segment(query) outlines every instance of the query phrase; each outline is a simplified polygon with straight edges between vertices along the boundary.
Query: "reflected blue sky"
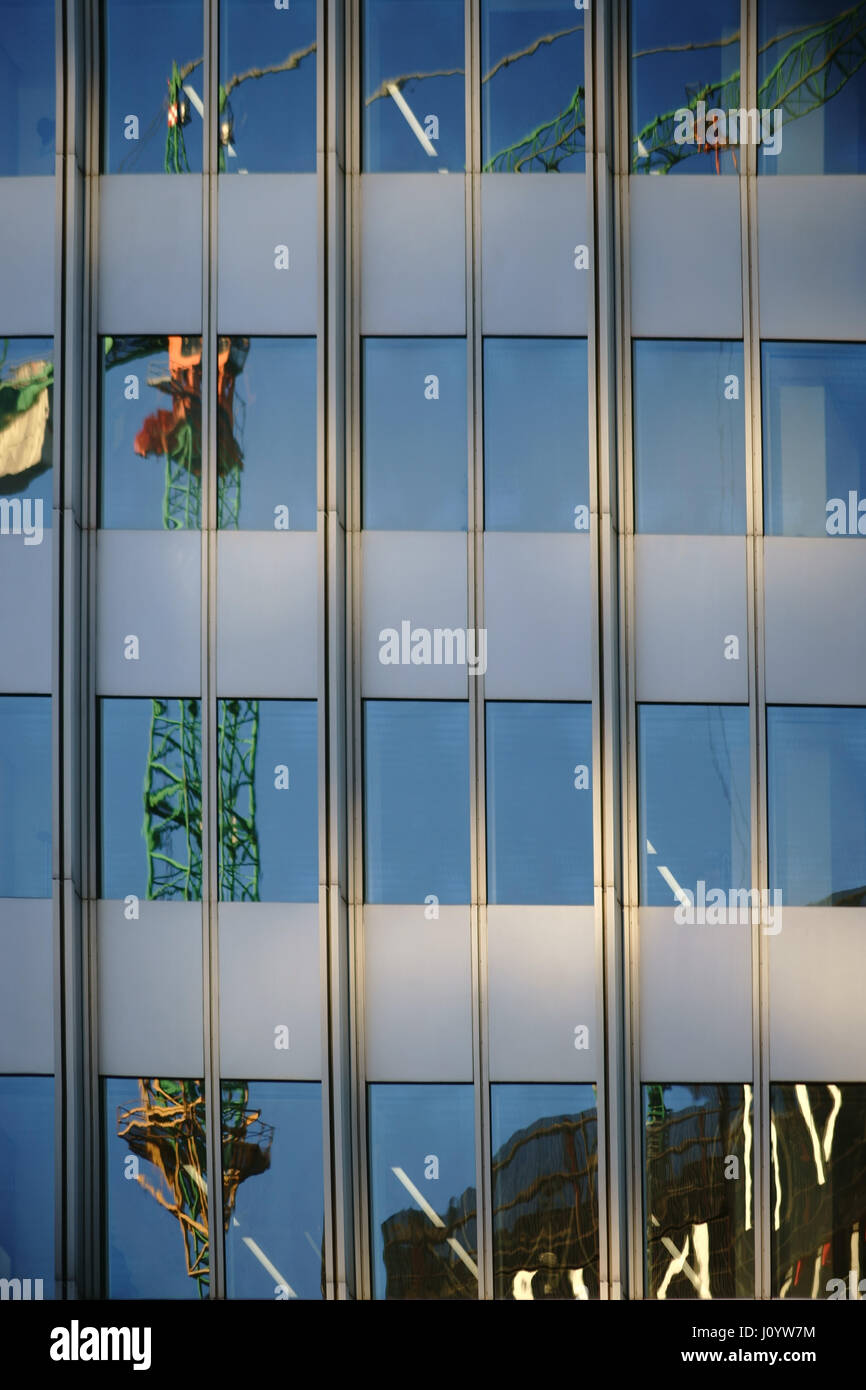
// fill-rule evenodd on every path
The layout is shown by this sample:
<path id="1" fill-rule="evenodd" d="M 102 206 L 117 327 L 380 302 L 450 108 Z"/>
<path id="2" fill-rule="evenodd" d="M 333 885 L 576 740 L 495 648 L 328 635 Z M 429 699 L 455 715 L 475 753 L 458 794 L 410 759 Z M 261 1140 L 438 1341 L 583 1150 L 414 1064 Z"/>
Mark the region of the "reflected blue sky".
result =
<path id="1" fill-rule="evenodd" d="M 50 898 L 52 891 L 52 854 L 51 699 L 39 696 L 1 696 L 0 701 L 0 897 Z"/>
<path id="2" fill-rule="evenodd" d="M 584 82 L 584 12 L 576 11 L 572 0 L 481 0 L 482 139 L 484 167 L 506 172 L 538 171 L 550 168 L 571 173 L 585 170 L 585 108 L 582 100 L 568 112 Z"/>
<path id="3" fill-rule="evenodd" d="M 16 175 L 53 175 L 55 171 L 55 0 L 0 0 L 0 90 L 3 94 L 3 138 L 0 142 L 0 177 Z"/>
<path id="4" fill-rule="evenodd" d="M 464 47 L 464 0 L 363 0 L 362 69 L 363 129 L 362 158 L 364 171 L 418 172 L 461 171 L 465 166 Z M 438 121 L 438 134 L 427 119 L 432 116 Z M 392 84 L 396 94 L 387 90 L 386 84 Z"/>
<path id="5" fill-rule="evenodd" d="M 316 172 L 316 0 L 295 0 L 286 8 L 277 10 L 273 4 L 258 0 L 220 0 L 220 85 L 226 91 L 231 114 L 231 138 L 222 144 L 220 168 L 226 172 Z M 262 72 L 293 59 L 296 65 L 282 72 Z"/>
<path id="6" fill-rule="evenodd" d="M 196 104 L 202 101 L 203 12 L 201 0 L 103 0 L 103 171 L 109 173 L 163 173 L 168 163 L 172 172 L 202 172 L 202 120 Z M 189 123 L 182 127 L 169 125 L 170 87 L 174 64 L 186 79 L 189 95 Z M 138 140 L 125 139 L 127 115 L 138 117 Z M 173 140 L 181 141 L 175 151 Z"/>
<path id="7" fill-rule="evenodd" d="M 43 1279 L 43 1299 L 54 1298 L 54 1078 L 50 1076 L 6 1076 L 0 1076 L 0 1278 Z"/>

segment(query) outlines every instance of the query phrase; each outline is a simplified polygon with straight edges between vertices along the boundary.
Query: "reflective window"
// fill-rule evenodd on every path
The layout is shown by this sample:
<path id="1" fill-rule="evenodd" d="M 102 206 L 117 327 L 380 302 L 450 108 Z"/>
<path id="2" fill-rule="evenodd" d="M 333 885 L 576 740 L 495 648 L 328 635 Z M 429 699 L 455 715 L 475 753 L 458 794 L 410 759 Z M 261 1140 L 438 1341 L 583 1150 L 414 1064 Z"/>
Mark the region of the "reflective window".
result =
<path id="1" fill-rule="evenodd" d="M 595 1086 L 589 1085 L 496 1084 L 491 1087 L 493 1251 L 495 1297 L 502 1299 L 546 1299 L 585 1300 L 599 1296 L 599 1247 L 597 1179 L 597 1126 Z"/>
<path id="2" fill-rule="evenodd" d="M 281 7 L 259 0 L 220 0 L 219 169 L 224 172 L 316 172 L 316 0 L 295 0 Z"/>
<path id="3" fill-rule="evenodd" d="M 202 172 L 203 17 L 201 0 L 103 0 L 102 71 L 103 94 L 102 129 L 103 173 L 169 173 Z"/>
<path id="4" fill-rule="evenodd" d="M 840 537 L 866 535 L 866 344 L 766 342 L 762 346 L 763 447 L 765 532 L 776 535 Z"/>
<path id="5" fill-rule="evenodd" d="M 109 529 L 193 529 L 201 525 L 202 436 L 201 431 L 201 338 L 175 335 L 167 337 L 146 336 L 103 339 L 102 413 L 100 475 L 100 525 Z M 221 491 L 227 486 L 233 497 L 238 485 L 228 471 L 221 478 Z"/>
<path id="6" fill-rule="evenodd" d="M 642 340 L 633 343 L 634 457 L 636 530 L 661 534 L 746 534 L 745 429 L 743 390 L 743 350 L 740 342 Z"/>
<path id="7" fill-rule="evenodd" d="M 864 1300 L 866 1294 L 866 1191 L 866 1084 L 803 1083 L 770 1085 L 771 1127 L 772 1297 L 786 1299 Z"/>
<path id="8" fill-rule="evenodd" d="M 461 171 L 465 165 L 464 0 L 364 0 L 362 48 L 363 168 L 368 171 L 420 172 Z"/>
<path id="9" fill-rule="evenodd" d="M 768 818 L 770 886 L 780 892 L 783 904 L 794 906 L 866 906 L 866 708 L 769 707 L 767 711 L 768 753 Z"/>
<path id="10" fill-rule="evenodd" d="M 53 340 L 49 338 L 0 338 L 0 535 L 21 535 L 24 545 L 40 544 L 44 531 L 51 527 L 53 496 Z"/>
<path id="11" fill-rule="evenodd" d="M 49 697 L 19 696 L 0 696 L 0 897 L 50 898 L 52 894 L 52 849 L 51 702 Z"/>
<path id="12" fill-rule="evenodd" d="M 758 0 L 758 107 L 783 111 L 783 139 L 777 158 L 762 149 L 757 166 L 760 173 L 791 174 L 850 174 L 866 172 L 866 50 L 863 39 L 864 11 L 862 3 L 851 4 L 851 0 Z"/>
<path id="13" fill-rule="evenodd" d="M 631 0 L 631 127 L 632 171 L 646 173 L 731 173 L 742 167 L 739 149 L 728 140 L 727 121 L 707 120 L 707 113 L 740 107 L 740 0 L 722 0 L 711 7 L 697 6 L 690 0 Z"/>
<path id="14" fill-rule="evenodd" d="M 207 1299 L 209 1291 L 210 1272 L 204 1083 L 199 1079 L 107 1078 L 104 1082 L 104 1138 L 105 1248 L 107 1296 L 114 1299 Z"/>
<path id="15" fill-rule="evenodd" d="M 592 712 L 590 704 L 488 702 L 486 708 L 487 754 L 487 885 L 489 902 L 516 904 L 589 904 L 593 903 L 592 767 Z"/>
<path id="16" fill-rule="evenodd" d="M 481 0 L 483 168 L 488 171 L 507 172 L 581 171 L 585 170 L 584 12 L 577 12 L 573 0 Z"/>
<path id="17" fill-rule="evenodd" d="M 0 90 L 3 94 L 4 133 L 0 148 L 0 177 L 15 175 L 53 175 L 55 159 L 55 0 L 0 0 Z"/>
<path id="18" fill-rule="evenodd" d="M 219 893 L 221 901 L 318 901 L 317 702 L 231 699 L 218 701 L 219 811 Z"/>
<path id="19" fill-rule="evenodd" d="M 589 530 L 589 468 L 587 347 L 585 339 L 485 339 L 484 344 L 484 441 L 485 529 L 529 532 Z"/>
<path id="20" fill-rule="evenodd" d="M 365 831 L 365 897 L 367 902 L 422 903 L 428 895 L 435 895 L 441 903 L 466 903 L 470 902 L 469 741 L 469 716 L 466 702 L 380 701 L 365 701 L 365 768 L 364 791 Z"/>
<path id="21" fill-rule="evenodd" d="M 464 339 L 388 339 L 365 339 L 363 347 L 363 525 L 369 529 L 438 530 L 467 530 L 468 422 L 466 370 L 466 343 Z"/>
<path id="22" fill-rule="evenodd" d="M 475 1299 L 478 1295 L 474 1098 L 472 1085 L 380 1084 L 368 1086 L 368 1104 L 373 1296 L 377 1299 Z"/>
<path id="23" fill-rule="evenodd" d="M 716 913 L 733 905 L 731 895 L 750 888 L 750 814 L 749 719 L 747 707 L 700 705 L 642 705 L 638 707 L 638 761 L 641 865 L 640 900 L 644 905 L 667 906 L 678 902 L 687 912 L 691 902 L 698 924 L 726 921 Z"/>
<path id="24" fill-rule="evenodd" d="M 200 702 L 196 699 L 152 699 L 106 698 L 101 700 L 101 898 L 120 899 L 132 894 L 146 900 L 175 901 L 201 900 L 202 882 L 201 844 L 202 830 L 201 737 Z"/>
<path id="25" fill-rule="evenodd" d="M 324 1207 L 321 1094 L 320 1083 L 222 1081 L 222 1145 L 227 1297 L 275 1300 L 322 1299 L 324 1276 Z"/>
<path id="26" fill-rule="evenodd" d="M 50 1076 L 7 1076 L 0 1076 L 0 1278 L 30 1282 L 29 1298 L 53 1299 L 54 1292 L 54 1078 Z M 19 1297 L 27 1297 L 26 1285 L 22 1285 Z M 16 1296 L 13 1284 L 9 1297 Z"/>
<path id="27" fill-rule="evenodd" d="M 644 1112 L 645 1297 L 652 1299 L 754 1298 L 754 1206 L 751 1086 L 738 1084 L 652 1084 L 643 1086 Z"/>

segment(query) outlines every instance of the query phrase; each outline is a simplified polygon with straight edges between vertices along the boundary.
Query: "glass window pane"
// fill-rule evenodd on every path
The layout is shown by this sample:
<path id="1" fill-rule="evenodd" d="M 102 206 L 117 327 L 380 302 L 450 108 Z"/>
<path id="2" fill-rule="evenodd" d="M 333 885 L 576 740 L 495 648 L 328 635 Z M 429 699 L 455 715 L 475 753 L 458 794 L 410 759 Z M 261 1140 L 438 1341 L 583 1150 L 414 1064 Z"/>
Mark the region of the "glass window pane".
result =
<path id="1" fill-rule="evenodd" d="M 765 174 L 853 174 L 866 172 L 866 76 L 862 4 L 852 4 L 850 0 L 758 0 L 758 107 L 783 110 L 783 141 L 776 158 L 764 149 L 759 150 L 758 171 Z"/>
<path id="2" fill-rule="evenodd" d="M 483 168 L 490 172 L 583 172 L 585 167 L 584 11 L 577 11 L 572 0 L 481 0 Z"/>
<path id="3" fill-rule="evenodd" d="M 324 1295 L 324 1190 L 323 1185 L 321 1087 L 319 1083 L 222 1081 L 222 1144 L 227 1296 L 236 1299 L 321 1299 Z"/>
<path id="4" fill-rule="evenodd" d="M 207 1299 L 210 1278 L 204 1083 L 199 1079 L 105 1078 L 104 1083 L 104 1177 L 106 1237 L 105 1249 L 107 1297 L 115 1299 Z"/>
<path id="5" fill-rule="evenodd" d="M 101 412 L 100 525 L 108 529 L 195 529 L 201 525 L 201 338 L 174 335 L 167 337 L 104 337 Z"/>
<path id="6" fill-rule="evenodd" d="M 363 167 L 366 171 L 418 172 L 461 171 L 465 165 L 464 0 L 364 0 L 362 49 Z"/>
<path id="7" fill-rule="evenodd" d="M 587 347 L 585 339 L 485 339 L 484 344 L 484 464 L 486 529 L 514 531 L 589 531 L 589 469 Z"/>
<path id="8" fill-rule="evenodd" d="M 0 898 L 50 898 L 52 894 L 52 787 L 51 764 L 52 733 L 50 697 L 2 696 L 0 700 Z"/>
<path id="9" fill-rule="evenodd" d="M 101 700 L 101 898 L 120 899 L 132 894 L 142 899 L 165 901 L 201 900 L 202 881 L 201 848 L 202 827 L 200 702 L 196 699 L 153 699 L 105 698 Z"/>
<path id="10" fill-rule="evenodd" d="M 632 171 L 646 173 L 734 173 L 741 166 L 739 151 L 716 138 L 722 134 L 712 124 L 701 127 L 699 102 L 704 102 L 704 110 L 740 108 L 740 53 L 739 40 L 740 0 L 722 0 L 711 7 L 697 6 L 690 0 L 631 0 L 631 123 Z M 680 110 L 691 112 L 692 124 L 676 116 Z"/>
<path id="11" fill-rule="evenodd" d="M 636 530 L 660 534 L 746 534 L 745 448 L 745 420 L 742 394 L 743 351 L 741 342 L 643 340 L 634 342 L 634 455 Z"/>
<path id="12" fill-rule="evenodd" d="M 654 1299 L 752 1298 L 754 1294 L 754 1191 L 752 1175 L 752 1091 L 749 1085 L 648 1084 L 643 1087 L 645 1118 L 644 1144 L 645 1264 L 645 1297 Z"/>
<path id="13" fill-rule="evenodd" d="M 373 1295 L 375 1299 L 476 1299 L 478 1294 L 473 1087 L 469 1085 L 380 1084 L 368 1086 L 368 1104 Z"/>
<path id="14" fill-rule="evenodd" d="M 763 443 L 765 532 L 775 535 L 840 537 L 866 535 L 866 344 L 766 342 L 762 344 Z"/>
<path id="15" fill-rule="evenodd" d="M 771 1211 L 775 1214 L 771 1229 L 772 1297 L 786 1299 L 863 1300 L 866 1291 L 866 1199 L 866 1084 L 809 1083 L 801 1084 L 771 1084 Z"/>
<path id="16" fill-rule="evenodd" d="M 638 707 L 638 759 L 641 869 L 640 900 L 643 905 L 666 906 L 679 902 L 688 911 L 687 903 L 694 905 L 698 922 L 711 921 L 722 906 L 718 895 L 723 893 L 725 907 L 735 907 L 730 895 L 750 888 L 750 797 L 748 708 L 736 706 L 643 705 Z M 707 918 L 702 915 L 708 899 Z"/>
<path id="17" fill-rule="evenodd" d="M 363 347 L 363 524 L 367 529 L 467 530 L 467 480 L 468 472 L 466 344 L 464 339 L 366 339 Z"/>
<path id="18" fill-rule="evenodd" d="M 461 702 L 369 701 L 365 701 L 365 897 L 368 902 L 421 903 L 432 893 L 443 903 L 466 903 L 470 902 L 469 751 L 468 704 Z"/>
<path id="19" fill-rule="evenodd" d="M 317 709 L 315 701 L 238 700 L 218 700 L 218 732 L 220 791 L 219 858 L 219 895 L 221 901 L 318 901 L 318 852 Z"/>
<path id="20" fill-rule="evenodd" d="M 261 530 L 317 530 L 317 388 L 315 339 L 236 337 L 219 339 L 218 372 L 218 523 L 221 528 Z"/>
<path id="21" fill-rule="evenodd" d="M 55 0 L 0 0 L 0 91 L 3 95 L 4 138 L 0 144 L 0 177 L 19 175 L 53 175 L 55 171 L 56 96 L 55 91 Z"/>
<path id="22" fill-rule="evenodd" d="M 496 1084 L 491 1087 L 493 1246 L 495 1297 L 502 1299 L 593 1299 L 599 1296 L 599 1262 L 596 1093 L 593 1085 Z"/>
<path id="23" fill-rule="evenodd" d="M 770 883 L 786 906 L 866 906 L 866 708 L 769 707 L 767 711 L 768 745 L 768 814 Z"/>
<path id="24" fill-rule="evenodd" d="M 29 1298 L 53 1299 L 54 1295 L 54 1078 L 50 1076 L 0 1076 L 0 1277 L 11 1280 L 31 1280 Z M 16 1296 L 13 1284 L 10 1296 Z"/>
<path id="25" fill-rule="evenodd" d="M 281 7 L 255 0 L 220 0 L 219 168 L 223 172 L 251 173 L 270 172 L 316 172 L 316 0 L 295 0 Z"/>
<path id="26" fill-rule="evenodd" d="M 45 530 L 51 528 L 53 499 L 53 338 L 0 338 L 0 535 L 20 535 L 26 545 L 40 544 Z"/>
<path id="27" fill-rule="evenodd" d="M 102 122 L 103 173 L 162 173 L 202 172 L 203 16 L 201 0 L 103 0 L 103 99 Z"/>
<path id="28" fill-rule="evenodd" d="M 489 902 L 516 904 L 589 904 L 593 903 L 592 766 L 592 713 L 590 704 L 488 702 L 486 708 L 487 748 L 487 865 Z"/>

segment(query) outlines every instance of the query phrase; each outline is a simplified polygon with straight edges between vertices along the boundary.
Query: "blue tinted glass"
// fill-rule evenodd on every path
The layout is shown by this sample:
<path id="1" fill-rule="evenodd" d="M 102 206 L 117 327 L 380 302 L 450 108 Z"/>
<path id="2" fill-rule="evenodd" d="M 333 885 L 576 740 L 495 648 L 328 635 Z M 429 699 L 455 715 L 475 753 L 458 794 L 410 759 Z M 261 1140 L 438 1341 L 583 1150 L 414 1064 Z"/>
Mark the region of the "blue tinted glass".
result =
<path id="1" fill-rule="evenodd" d="M 647 1084 L 643 1088 L 645 1121 L 644 1142 L 645 1296 L 651 1299 L 711 1299 L 752 1298 L 754 1294 L 754 1235 L 751 1181 L 745 1177 L 753 1162 L 751 1086 L 740 1085 Z M 727 1160 L 737 1158 L 739 1180 L 732 1180 Z"/>
<path id="2" fill-rule="evenodd" d="M 767 534 L 801 536 L 866 536 L 866 344 L 810 343 L 766 343 L 762 344 L 763 441 L 765 530 Z"/>
<path id="3" fill-rule="evenodd" d="M 21 544 L 40 544 L 44 531 L 51 527 L 53 496 L 52 452 L 53 448 L 53 340 L 49 338 L 0 338 L 0 536 L 21 535 Z"/>
<path id="4" fill-rule="evenodd" d="M 317 511 L 317 404 L 315 339 L 233 337 L 219 340 L 218 477 L 218 520 L 220 527 L 260 530 L 316 530 Z"/>
<path id="5" fill-rule="evenodd" d="M 143 899 L 167 901 L 200 900 L 202 879 L 201 854 L 202 803 L 200 702 L 195 699 L 102 699 L 101 704 L 101 898 L 119 899 L 131 894 Z"/>
<path id="6" fill-rule="evenodd" d="M 742 167 L 739 150 L 721 142 L 722 129 L 697 119 L 713 109 L 726 111 L 740 106 L 740 53 L 739 40 L 740 0 L 723 0 L 710 7 L 695 5 L 692 0 L 631 0 L 631 135 L 633 172 L 690 173 L 731 173 Z M 675 114 L 680 110 L 691 112 L 691 123 Z"/>
<path id="7" fill-rule="evenodd" d="M 762 147 L 757 170 L 766 174 L 849 174 L 866 172 L 866 56 L 863 37 L 864 12 L 862 3 L 853 5 L 850 0 L 758 0 L 758 107 L 783 110 L 781 149 L 775 157 Z"/>
<path id="8" fill-rule="evenodd" d="M 0 897 L 50 898 L 52 894 L 52 845 L 51 702 L 49 697 L 19 696 L 1 696 L 0 701 Z"/>
<path id="9" fill-rule="evenodd" d="M 704 894 L 724 892 L 727 905 L 730 893 L 750 888 L 750 797 L 748 708 L 735 706 L 642 705 L 638 709 L 641 881 L 640 900 L 644 905 L 666 906 L 691 899 L 700 913 Z M 710 899 L 710 910 L 721 905 L 717 896 Z"/>
<path id="10" fill-rule="evenodd" d="M 104 1172 L 107 1296 L 113 1299 L 206 1299 L 209 1291 L 209 1242 L 207 1190 L 205 1089 L 201 1080 L 107 1078 L 104 1082 Z"/>
<path id="11" fill-rule="evenodd" d="M 324 1200 L 322 1154 L 321 1087 L 319 1083 L 222 1081 L 222 1109 L 223 1204 L 226 1221 L 226 1280 L 228 1297 L 276 1300 L 322 1299 L 324 1274 L 323 1251 Z"/>
<path id="12" fill-rule="evenodd" d="M 492 903 L 525 904 L 589 904 L 593 903 L 592 767 L 592 713 L 590 704 L 488 702 L 486 707 L 487 735 L 487 860 L 488 900 Z"/>
<path id="13" fill-rule="evenodd" d="M 365 701 L 365 895 L 367 902 L 420 903 L 431 893 L 442 903 L 468 903 L 470 899 L 469 758 L 468 704 L 456 702 L 396 701 Z"/>
<path id="14" fill-rule="evenodd" d="M 468 472 L 466 346 L 464 339 L 366 339 L 363 346 L 363 524 L 367 529 L 467 530 L 467 476 Z"/>
<path id="15" fill-rule="evenodd" d="M 316 0 L 295 0 L 279 8 L 264 0 L 220 0 L 220 48 L 219 167 L 222 172 L 316 172 Z"/>
<path id="16" fill-rule="evenodd" d="M 218 702 L 218 730 L 220 779 L 219 892 L 221 901 L 318 901 L 317 723 L 316 701 L 222 700 Z"/>
<path id="17" fill-rule="evenodd" d="M 4 130 L 0 150 L 0 177 L 15 175 L 53 175 L 55 159 L 55 0 L 0 0 L 0 91 L 3 95 Z"/>
<path id="18" fill-rule="evenodd" d="M 0 1076 L 0 1278 L 42 1281 L 41 1290 L 31 1282 L 30 1298 L 52 1299 L 54 1294 L 54 1078 L 50 1076 Z"/>
<path id="19" fill-rule="evenodd" d="M 584 171 L 585 156 L 584 13 L 576 11 L 573 0 L 481 0 L 483 169 L 500 172 Z"/>
<path id="20" fill-rule="evenodd" d="M 636 530 L 643 532 L 667 534 L 745 534 L 746 523 L 745 452 L 745 420 L 742 394 L 743 350 L 740 342 L 674 341 L 634 341 L 634 451 Z"/>
<path id="21" fill-rule="evenodd" d="M 473 1087 L 469 1085 L 433 1085 L 381 1084 L 368 1087 L 372 1269 L 374 1299 L 473 1299 L 478 1297 Z"/>
<path id="22" fill-rule="evenodd" d="M 495 1084 L 491 1088 L 493 1243 L 495 1297 L 507 1299 L 587 1299 L 599 1297 L 599 1260 L 596 1097 L 594 1085 Z"/>
<path id="23" fill-rule="evenodd" d="M 363 0 L 363 168 L 368 171 L 427 172 L 463 170 L 465 163 L 464 30 L 464 0 Z"/>
<path id="24" fill-rule="evenodd" d="M 587 349 L 585 340 L 491 338 L 484 341 L 484 441 L 485 527 L 489 530 L 529 531 L 589 530 L 588 404 Z"/>
<path id="25" fill-rule="evenodd" d="M 103 171 L 109 173 L 202 172 L 203 16 L 201 0 L 103 0 Z"/>
<path id="26" fill-rule="evenodd" d="M 770 888 L 780 891 L 782 904 L 796 906 L 817 905 L 866 906 L 866 708 L 841 708 L 770 707 L 767 711 L 768 747 L 768 815 Z"/>
<path id="27" fill-rule="evenodd" d="M 201 428 L 201 338 L 176 335 L 164 337 L 103 338 L 102 414 L 100 484 L 100 525 L 108 529 L 183 529 L 200 527 L 202 447 Z"/>

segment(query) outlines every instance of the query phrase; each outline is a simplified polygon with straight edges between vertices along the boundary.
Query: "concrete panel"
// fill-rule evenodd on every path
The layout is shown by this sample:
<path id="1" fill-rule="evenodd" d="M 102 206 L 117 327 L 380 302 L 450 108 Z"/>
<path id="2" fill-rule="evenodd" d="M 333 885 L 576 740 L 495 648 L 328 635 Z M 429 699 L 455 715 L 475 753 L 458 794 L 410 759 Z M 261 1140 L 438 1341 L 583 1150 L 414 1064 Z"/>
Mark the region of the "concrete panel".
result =
<path id="1" fill-rule="evenodd" d="M 97 693 L 104 695 L 163 695 L 194 696 L 200 693 L 200 647 L 201 537 L 198 531 L 147 532 L 102 530 L 97 535 L 98 588 L 97 593 Z M 139 638 L 139 660 L 124 659 L 124 639 L 132 634 Z"/>
<path id="2" fill-rule="evenodd" d="M 466 699 L 469 668 L 455 663 L 460 653 L 455 647 L 453 664 L 410 664 L 411 643 L 404 638 L 403 622 L 411 625 L 405 632 L 467 629 L 467 538 L 464 532 L 365 532 L 361 536 L 362 572 L 362 691 L 367 698 L 413 698 Z M 406 664 L 382 664 L 379 656 L 385 649 L 378 635 L 387 628 L 397 632 Z M 450 644 L 438 654 L 443 657 L 451 654 Z M 431 637 L 431 656 L 436 656 Z"/>
<path id="3" fill-rule="evenodd" d="M 317 326 L 318 271 L 316 174 L 249 174 L 219 179 L 218 302 L 218 331 L 222 334 L 316 335 Z M 281 246 L 288 251 L 288 267 L 276 268 Z"/>
<path id="4" fill-rule="evenodd" d="M 636 636 L 636 691 L 638 701 L 735 703 L 748 701 L 746 542 L 741 537 L 643 535 L 634 537 Z M 737 637 L 739 656 L 732 660 L 725 657 L 728 637 Z"/>
<path id="5" fill-rule="evenodd" d="M 866 189 L 862 176 L 778 176 L 758 179 L 758 224 L 760 323 L 761 337 L 815 340 L 863 340 L 866 317 Z"/>
<path id="6" fill-rule="evenodd" d="M 316 698 L 318 690 L 317 660 L 320 601 L 318 584 L 317 535 L 311 532 L 276 533 L 223 531 L 218 538 L 217 642 L 217 694 L 221 696 Z"/>
<path id="7" fill-rule="evenodd" d="M 862 597 L 866 589 L 866 543 L 840 538 L 768 538 L 764 541 L 766 697 L 769 703 L 862 704 L 866 698 L 866 629 L 863 624 Z"/>
<path id="8" fill-rule="evenodd" d="M 644 907 L 639 911 L 640 953 L 640 1079 L 646 1082 L 733 1082 L 750 1080 L 752 1072 L 751 971 L 751 931 L 760 929 L 749 922 L 718 925 L 677 925 L 672 907 Z"/>
<path id="9" fill-rule="evenodd" d="M 584 336 L 587 332 L 587 306 L 590 277 L 595 274 L 594 253 L 588 228 L 585 175 L 564 174 L 555 179 L 529 177 L 519 174 L 490 174 L 482 176 L 482 329 L 485 334 Z M 586 268 L 576 268 L 577 248 L 586 245 L 590 257 Z"/>
<path id="10" fill-rule="evenodd" d="M 742 338 L 742 310 L 739 178 L 698 175 L 681 178 L 636 175 L 630 178 L 631 330 L 634 337 L 713 338 Z"/>
<path id="11" fill-rule="evenodd" d="M 391 174 L 360 175 L 361 199 L 361 331 L 363 335 L 411 334 L 416 335 L 463 335 L 466 330 L 465 297 L 465 175 Z"/>
<path id="12" fill-rule="evenodd" d="M 101 901 L 97 904 L 99 1073 L 103 1075 L 203 1077 L 202 1002 L 202 911 L 200 903 L 141 902 L 139 921 L 126 921 L 122 901 Z"/>
<path id="13" fill-rule="evenodd" d="M 322 1077 L 319 939 L 319 904 L 224 903 L 219 906 L 221 1074 L 228 1079 L 318 1080 Z M 288 1048 L 275 1046 L 286 1036 L 275 1032 L 279 1027 L 288 1029 Z"/>
<path id="14" fill-rule="evenodd" d="M 51 899 L 0 899 L 0 1073 L 49 1074 L 55 1071 L 53 998 L 53 905 Z"/>
<path id="15" fill-rule="evenodd" d="M 491 906 L 487 908 L 488 1008 L 491 1081 L 509 1082 L 595 1082 L 603 1065 L 603 1041 L 596 1020 L 595 927 L 593 907 Z M 577 1049 L 575 1029 L 581 1025 L 588 1027 L 588 1048 Z"/>
<path id="16" fill-rule="evenodd" d="M 50 692 L 52 681 L 52 589 L 54 544 L 52 530 L 44 530 L 41 544 L 27 545 L 24 536 L 8 535 L 0 537 L 0 651 L 2 655 L 2 689 L 6 694 Z"/>
<path id="17" fill-rule="evenodd" d="M 51 176 L 0 177 L 0 300 L 3 335 L 50 336 L 54 334 L 55 240 L 55 179 Z"/>
<path id="18" fill-rule="evenodd" d="M 144 334 L 201 333 L 202 177 L 191 174 L 174 177 L 155 175 L 103 175 L 99 182 L 98 332 L 102 334 L 140 333 Z"/>
<path id="19" fill-rule="evenodd" d="M 592 696 L 592 644 L 590 543 L 589 536 L 487 532 L 484 537 L 484 624 L 487 629 L 488 663 L 485 692 L 488 699 L 590 700 Z"/>
<path id="20" fill-rule="evenodd" d="M 470 942 L 470 908 L 441 906 L 438 921 L 426 921 L 423 907 L 383 905 L 364 907 L 366 1073 L 367 1081 L 454 1082 L 473 1080 Z"/>
<path id="21" fill-rule="evenodd" d="M 866 1012 L 863 1007 L 863 966 L 866 955 L 866 908 L 783 908 L 782 931 L 769 939 L 770 1059 L 770 1080 L 794 1082 L 863 1082 L 866 1051 Z"/>

